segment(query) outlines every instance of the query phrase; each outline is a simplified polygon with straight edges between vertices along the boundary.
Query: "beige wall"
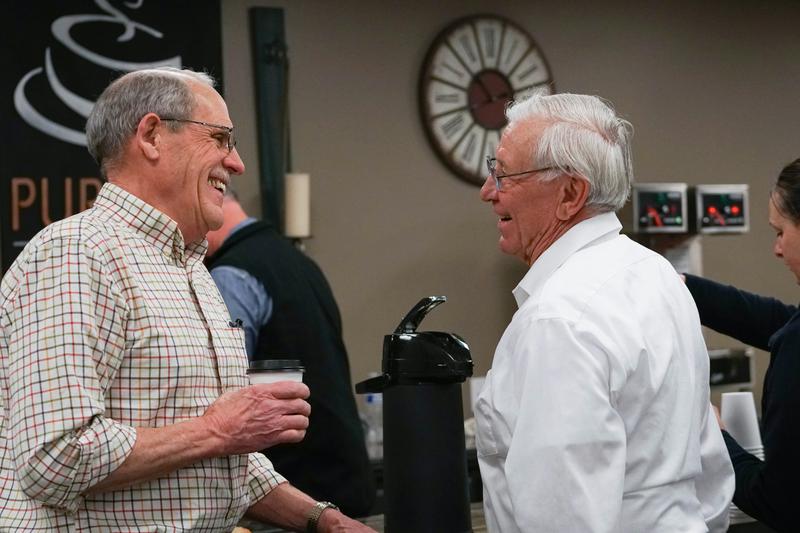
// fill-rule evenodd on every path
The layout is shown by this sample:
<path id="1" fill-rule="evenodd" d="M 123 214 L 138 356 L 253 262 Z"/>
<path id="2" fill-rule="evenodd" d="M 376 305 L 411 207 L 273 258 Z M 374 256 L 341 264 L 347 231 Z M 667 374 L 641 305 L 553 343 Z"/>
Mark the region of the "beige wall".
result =
<path id="1" fill-rule="evenodd" d="M 788 272 L 771 254 L 771 232 L 766 223 L 767 189 L 782 166 L 800 154 L 800 43 L 795 22 L 800 18 L 800 3 L 791 0 L 675 2 L 571 1 L 339 1 L 313 0 L 269 1 L 224 0 L 222 12 L 224 72 L 227 98 L 248 169 L 238 182 L 248 208 L 258 214 L 256 121 L 248 15 L 249 6 L 284 7 L 291 73 L 290 105 L 294 170 L 312 174 L 312 233 L 306 249 L 327 274 L 341 307 L 355 381 L 380 368 L 382 339 L 421 296 L 444 293 L 449 301 L 431 314 L 422 328 L 455 331 L 468 339 L 479 376 L 489 368 L 494 347 L 515 308 L 510 291 L 525 271 L 523 265 L 498 253 L 494 215 L 478 199 L 478 189 L 457 179 L 443 167 L 425 141 L 417 109 L 417 79 L 423 57 L 434 36 L 455 17 L 476 13 L 495 13 L 515 20 L 532 33 L 548 59 L 559 91 L 599 94 L 610 100 L 636 127 L 634 160 L 638 181 L 684 181 L 694 183 L 750 183 L 753 209 L 752 232 L 742 236 L 707 237 L 704 241 L 704 266 L 707 276 L 794 301 L 799 293 Z M 711 334 L 708 342 L 714 346 L 736 346 L 733 341 Z M 761 352 L 758 362 L 762 372 L 767 358 Z"/>

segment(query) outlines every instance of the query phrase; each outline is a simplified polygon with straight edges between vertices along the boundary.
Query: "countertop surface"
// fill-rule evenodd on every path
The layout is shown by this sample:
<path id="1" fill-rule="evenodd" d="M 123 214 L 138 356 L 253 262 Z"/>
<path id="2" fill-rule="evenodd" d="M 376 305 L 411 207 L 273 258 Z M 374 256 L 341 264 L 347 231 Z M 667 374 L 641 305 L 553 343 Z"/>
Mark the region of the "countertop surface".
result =
<path id="1" fill-rule="evenodd" d="M 479 501 L 471 504 L 471 515 L 472 529 L 473 533 L 486 533 L 487 529 L 485 523 L 482 505 Z M 732 524 L 728 532 L 735 533 L 769 533 L 773 531 L 760 523 L 754 521 L 749 523 Z M 240 526 L 250 529 L 254 533 L 283 533 L 284 530 L 267 526 L 256 521 L 244 519 L 240 522 Z M 361 519 L 359 520 L 381 533 L 384 533 L 384 518 L 382 514 Z"/>
<path id="2" fill-rule="evenodd" d="M 487 532 L 484 517 L 482 503 L 476 502 L 471 505 L 471 520 L 473 533 L 483 533 Z M 240 526 L 248 529 L 254 533 L 283 533 L 285 530 L 268 526 L 256 521 L 245 518 L 240 522 Z M 360 519 L 360 521 L 371 527 L 380 533 L 384 533 L 384 519 L 383 515 L 376 515 Z"/>

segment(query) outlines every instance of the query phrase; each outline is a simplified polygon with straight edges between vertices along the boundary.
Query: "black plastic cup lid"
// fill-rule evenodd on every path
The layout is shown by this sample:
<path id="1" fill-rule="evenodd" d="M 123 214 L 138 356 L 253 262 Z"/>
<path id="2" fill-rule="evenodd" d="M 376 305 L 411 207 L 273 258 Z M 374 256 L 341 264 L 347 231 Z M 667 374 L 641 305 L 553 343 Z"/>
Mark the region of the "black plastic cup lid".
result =
<path id="1" fill-rule="evenodd" d="M 260 360 L 250 361 L 249 364 L 248 372 L 304 372 L 305 369 L 300 360 L 292 359 L 267 359 L 265 360 Z"/>

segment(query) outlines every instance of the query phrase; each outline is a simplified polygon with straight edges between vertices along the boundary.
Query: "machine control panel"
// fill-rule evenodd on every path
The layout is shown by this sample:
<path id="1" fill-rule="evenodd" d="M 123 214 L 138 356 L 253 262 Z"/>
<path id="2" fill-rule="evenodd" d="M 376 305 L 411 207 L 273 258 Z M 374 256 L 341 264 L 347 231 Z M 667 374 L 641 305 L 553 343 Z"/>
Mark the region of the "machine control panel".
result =
<path id="1" fill-rule="evenodd" d="M 702 233 L 743 233 L 749 231 L 748 188 L 748 184 L 739 184 L 715 185 L 697 185 L 695 191 L 696 215 L 697 232 Z"/>
<path id="2" fill-rule="evenodd" d="M 634 233 L 684 233 L 688 231 L 687 208 L 688 187 L 686 183 L 640 183 L 633 186 Z"/>

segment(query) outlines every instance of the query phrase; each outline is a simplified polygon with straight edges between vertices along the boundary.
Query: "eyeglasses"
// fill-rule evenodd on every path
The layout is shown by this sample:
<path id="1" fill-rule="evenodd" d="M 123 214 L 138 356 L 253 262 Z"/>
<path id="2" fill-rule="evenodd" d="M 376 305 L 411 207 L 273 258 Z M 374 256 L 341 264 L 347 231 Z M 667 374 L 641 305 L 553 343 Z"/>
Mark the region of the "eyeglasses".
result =
<path id="1" fill-rule="evenodd" d="M 162 116 L 161 121 L 170 121 L 175 122 L 190 123 L 223 130 L 225 131 L 225 136 L 220 138 L 214 137 L 219 143 L 221 147 L 225 147 L 230 154 L 236 145 L 236 140 L 234 136 L 234 128 L 222 125 L 187 119 L 169 118 L 163 118 Z"/>
<path id="2" fill-rule="evenodd" d="M 551 166 L 514 173 L 497 175 L 497 162 L 496 158 L 490 156 L 486 156 L 486 160 L 488 172 L 495 182 L 496 190 L 501 190 L 501 180 L 505 178 L 519 176 L 532 173 L 535 173 L 556 168 Z"/>

